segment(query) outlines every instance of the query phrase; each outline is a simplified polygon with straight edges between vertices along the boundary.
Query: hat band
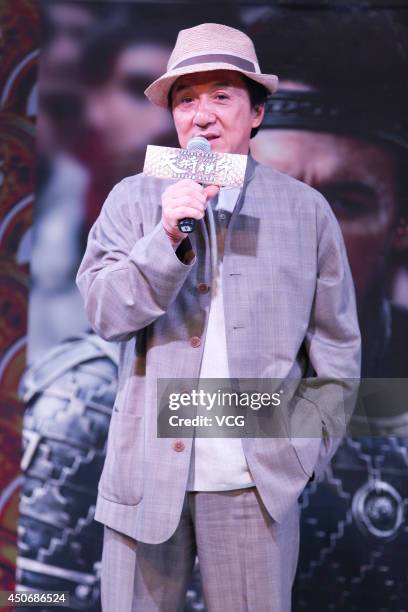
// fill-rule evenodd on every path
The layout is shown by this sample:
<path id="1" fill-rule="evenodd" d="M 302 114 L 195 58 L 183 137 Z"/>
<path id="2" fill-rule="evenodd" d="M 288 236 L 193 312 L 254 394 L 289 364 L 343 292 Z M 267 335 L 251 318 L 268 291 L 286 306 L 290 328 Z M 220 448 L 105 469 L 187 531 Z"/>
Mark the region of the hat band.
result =
<path id="1" fill-rule="evenodd" d="M 225 54 L 208 54 L 206 55 L 197 56 L 186 59 L 175 65 L 170 69 L 172 70 L 191 65 L 195 64 L 208 63 L 228 63 L 246 71 L 256 72 L 256 67 L 254 63 L 248 60 L 231 55 Z"/>

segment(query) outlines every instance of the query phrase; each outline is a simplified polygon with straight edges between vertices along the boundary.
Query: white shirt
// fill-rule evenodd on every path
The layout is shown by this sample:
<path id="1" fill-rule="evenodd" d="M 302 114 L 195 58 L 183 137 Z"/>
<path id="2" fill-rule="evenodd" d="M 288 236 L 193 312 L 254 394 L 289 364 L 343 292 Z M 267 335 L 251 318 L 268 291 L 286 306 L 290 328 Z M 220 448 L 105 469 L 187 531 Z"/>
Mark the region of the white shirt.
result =
<path id="1" fill-rule="evenodd" d="M 206 438 L 194 437 L 187 487 L 188 491 L 220 491 L 255 486 L 248 467 L 240 438 Z M 211 378 L 222 378 L 229 379 L 222 285 L 222 261 L 218 260 L 218 265 L 212 280 L 212 295 L 207 330 L 203 350 L 203 354 L 200 372 L 200 379 Z M 220 209 L 232 212 L 239 196 L 239 188 L 221 188 L 215 210 Z"/>

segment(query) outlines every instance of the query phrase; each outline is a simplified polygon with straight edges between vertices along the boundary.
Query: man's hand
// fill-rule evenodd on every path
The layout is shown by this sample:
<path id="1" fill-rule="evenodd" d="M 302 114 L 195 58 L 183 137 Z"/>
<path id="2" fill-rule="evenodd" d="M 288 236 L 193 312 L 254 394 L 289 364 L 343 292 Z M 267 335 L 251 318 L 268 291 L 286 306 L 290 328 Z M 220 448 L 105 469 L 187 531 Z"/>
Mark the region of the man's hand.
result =
<path id="1" fill-rule="evenodd" d="M 190 179 L 184 179 L 169 186 L 164 192 L 162 196 L 162 224 L 175 250 L 188 235 L 179 230 L 178 223 L 182 218 L 193 218 L 198 220 L 203 218 L 208 201 L 208 199 L 214 197 L 219 191 L 219 187 L 214 185 L 203 187 L 198 183 Z"/>

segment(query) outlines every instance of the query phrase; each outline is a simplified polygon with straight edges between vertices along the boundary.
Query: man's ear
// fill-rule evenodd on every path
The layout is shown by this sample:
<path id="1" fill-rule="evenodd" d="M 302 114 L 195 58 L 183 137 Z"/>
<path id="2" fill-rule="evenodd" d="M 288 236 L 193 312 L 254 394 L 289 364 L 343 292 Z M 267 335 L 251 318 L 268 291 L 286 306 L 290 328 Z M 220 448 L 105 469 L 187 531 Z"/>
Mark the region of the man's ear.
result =
<path id="1" fill-rule="evenodd" d="M 262 122 L 264 117 L 265 111 L 265 105 L 263 102 L 262 104 L 258 104 L 253 107 L 253 119 L 252 128 L 255 128 L 259 126 Z"/>

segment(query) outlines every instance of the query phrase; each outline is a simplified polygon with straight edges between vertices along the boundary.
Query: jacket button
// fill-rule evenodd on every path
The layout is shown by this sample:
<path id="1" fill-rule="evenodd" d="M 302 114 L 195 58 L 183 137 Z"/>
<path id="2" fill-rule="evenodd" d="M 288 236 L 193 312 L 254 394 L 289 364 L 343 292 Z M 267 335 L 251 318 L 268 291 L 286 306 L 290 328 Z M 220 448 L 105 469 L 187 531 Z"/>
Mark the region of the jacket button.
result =
<path id="1" fill-rule="evenodd" d="M 201 339 L 197 336 L 193 336 L 192 338 L 191 336 L 190 342 L 191 346 L 195 348 L 200 346 L 201 343 Z"/>
<path id="2" fill-rule="evenodd" d="M 209 286 L 205 283 L 199 283 L 197 287 L 197 291 L 201 294 L 206 294 L 209 290 Z"/>
<path id="3" fill-rule="evenodd" d="M 185 448 L 185 444 L 180 440 L 178 440 L 173 443 L 173 449 L 177 452 L 182 452 Z"/>

